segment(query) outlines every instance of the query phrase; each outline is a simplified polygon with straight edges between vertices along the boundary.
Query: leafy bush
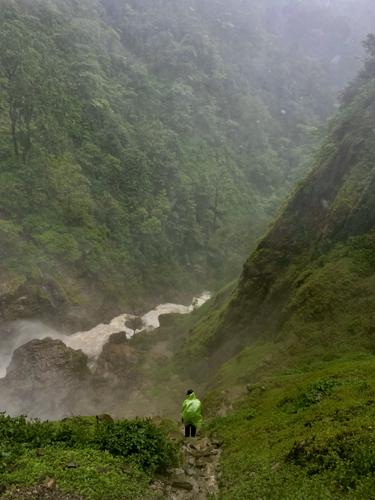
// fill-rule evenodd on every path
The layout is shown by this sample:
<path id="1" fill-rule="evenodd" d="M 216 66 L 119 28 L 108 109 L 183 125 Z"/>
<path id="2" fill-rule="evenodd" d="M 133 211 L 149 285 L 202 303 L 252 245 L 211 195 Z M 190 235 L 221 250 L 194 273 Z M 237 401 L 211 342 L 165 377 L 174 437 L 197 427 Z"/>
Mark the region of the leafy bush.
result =
<path id="1" fill-rule="evenodd" d="M 325 398 L 330 395 L 334 387 L 338 385 L 338 381 L 332 378 L 329 378 L 320 380 L 309 386 L 295 398 L 289 396 L 283 399 L 279 402 L 278 406 L 288 412 L 293 413 L 306 409 L 313 405 L 317 404 Z"/>
<path id="2" fill-rule="evenodd" d="M 309 386 L 306 391 L 299 396 L 295 401 L 295 405 L 297 409 L 302 409 L 310 407 L 312 405 L 319 403 L 323 398 L 327 396 L 331 393 L 333 388 L 337 385 L 337 381 L 331 378 L 327 379 L 321 380 Z"/>
<path id="3" fill-rule="evenodd" d="M 24 416 L 16 417 L 10 417 L 4 414 L 0 414 L 0 440 L 3 447 L 35 449 L 53 445 L 65 448 L 81 448 L 90 447 L 109 452 L 113 455 L 132 458 L 141 465 L 144 470 L 164 470 L 176 462 L 176 452 L 171 442 L 167 440 L 165 433 L 149 420 L 144 420 L 109 422 L 94 421 L 94 419 L 77 417 L 57 422 L 42 422 L 38 420 L 28 421 Z"/>
<path id="4" fill-rule="evenodd" d="M 100 449 L 109 451 L 112 455 L 119 455 L 125 457 L 134 457 L 144 470 L 154 470 L 160 472 L 164 471 L 176 462 L 176 452 L 173 446 L 165 438 L 163 432 L 148 420 L 136 420 L 134 421 L 122 421 L 111 424 L 103 424 L 99 427 L 99 431 L 96 438 L 99 445 Z"/>
<path id="5" fill-rule="evenodd" d="M 342 489 L 350 491 L 358 488 L 364 478 L 373 477 L 375 470 L 375 437 L 366 428 L 365 432 L 358 432 L 357 434 L 345 432 L 337 435 L 323 444 L 316 443 L 314 439 L 308 440 L 294 444 L 292 448 L 286 457 L 286 461 L 305 468 L 309 476 L 325 473 L 330 473 L 332 480 Z"/>

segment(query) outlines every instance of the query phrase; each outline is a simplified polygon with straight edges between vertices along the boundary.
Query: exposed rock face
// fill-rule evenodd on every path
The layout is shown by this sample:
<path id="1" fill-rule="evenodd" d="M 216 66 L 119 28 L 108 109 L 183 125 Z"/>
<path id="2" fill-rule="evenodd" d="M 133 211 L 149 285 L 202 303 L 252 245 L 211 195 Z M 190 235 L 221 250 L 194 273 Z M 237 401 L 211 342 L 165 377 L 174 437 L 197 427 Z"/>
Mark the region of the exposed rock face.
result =
<path id="1" fill-rule="evenodd" d="M 1 321 L 9 321 L 36 316 L 42 316 L 46 311 L 50 311 L 54 309 L 54 305 L 47 295 L 47 285 L 44 289 L 36 284 L 23 282 L 18 279 L 9 275 L 2 270 L 0 273 L 1 280 L 0 289 L 0 315 Z"/>
<path id="2" fill-rule="evenodd" d="M 16 349 L 5 378 L 0 381 L 0 397 L 2 410 L 26 414 L 30 416 L 48 418 L 57 418 L 68 413 L 76 413 L 88 397 L 90 373 L 87 364 L 87 357 L 80 351 L 76 351 L 66 346 L 62 341 L 47 338 L 42 340 L 34 340 Z"/>
<path id="3" fill-rule="evenodd" d="M 112 335 L 106 345 L 104 345 L 103 350 L 96 364 L 93 379 L 93 390 L 95 394 L 95 407 L 97 412 L 110 411 L 111 414 L 121 413 L 129 394 L 137 385 L 139 381 L 139 369 L 141 354 L 134 348 L 126 337 L 125 332 L 120 332 Z"/>
<path id="4" fill-rule="evenodd" d="M 124 332 L 119 332 L 111 336 L 107 344 L 104 345 L 103 350 L 97 362 L 96 374 L 111 380 L 114 384 L 123 382 L 126 379 L 134 372 L 139 363 L 140 355 L 133 346 L 131 346 Z"/>

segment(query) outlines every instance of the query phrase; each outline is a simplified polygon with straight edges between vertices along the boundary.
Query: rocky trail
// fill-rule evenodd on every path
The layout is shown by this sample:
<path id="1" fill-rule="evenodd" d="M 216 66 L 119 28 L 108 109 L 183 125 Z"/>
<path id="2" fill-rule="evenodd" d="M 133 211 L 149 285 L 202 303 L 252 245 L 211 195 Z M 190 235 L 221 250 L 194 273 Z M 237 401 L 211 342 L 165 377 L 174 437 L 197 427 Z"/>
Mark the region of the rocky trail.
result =
<path id="1" fill-rule="evenodd" d="M 172 500 L 204 500 L 210 498 L 217 498 L 219 493 L 218 480 L 220 476 L 220 466 L 221 442 L 217 440 L 211 440 L 205 436 L 201 438 L 192 438 L 186 439 L 181 448 L 181 466 L 170 471 L 170 475 L 167 482 L 163 479 L 155 481 L 151 486 L 155 494 L 155 498 L 160 498 Z"/>

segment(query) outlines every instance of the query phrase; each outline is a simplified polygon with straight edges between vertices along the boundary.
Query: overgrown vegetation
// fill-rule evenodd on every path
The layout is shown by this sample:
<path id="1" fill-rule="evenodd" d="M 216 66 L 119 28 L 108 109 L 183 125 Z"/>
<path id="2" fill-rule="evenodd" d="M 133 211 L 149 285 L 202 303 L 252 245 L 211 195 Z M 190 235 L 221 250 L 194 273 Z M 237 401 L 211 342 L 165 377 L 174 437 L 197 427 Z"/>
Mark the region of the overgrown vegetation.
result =
<path id="1" fill-rule="evenodd" d="M 177 452 L 174 446 L 163 431 L 149 420 L 121 421 L 111 422 L 102 417 L 97 421 L 93 418 L 76 417 L 56 422 L 29 421 L 24 417 L 12 418 L 3 414 L 0 417 L 0 485 L 11 495 L 14 487 L 42 484 L 49 480 L 54 479 L 59 490 L 82 495 L 88 499 L 148 498 L 148 486 L 153 474 L 163 472 L 177 463 Z"/>

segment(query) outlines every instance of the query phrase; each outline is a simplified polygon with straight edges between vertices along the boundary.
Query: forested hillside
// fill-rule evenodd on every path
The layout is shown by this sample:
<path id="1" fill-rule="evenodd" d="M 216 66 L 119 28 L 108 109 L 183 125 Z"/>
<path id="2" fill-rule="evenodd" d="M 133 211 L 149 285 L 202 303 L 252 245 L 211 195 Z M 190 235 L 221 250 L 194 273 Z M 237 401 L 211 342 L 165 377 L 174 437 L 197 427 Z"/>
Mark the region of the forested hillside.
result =
<path id="1" fill-rule="evenodd" d="M 1 307 L 3 319 L 41 316 L 52 309 L 55 321 L 86 322 L 84 312 L 92 312 L 91 321 L 101 318 L 123 303 L 135 308 L 158 297 L 169 297 L 201 287 L 213 286 L 235 276 L 244 257 L 276 212 L 284 195 L 305 170 L 311 149 L 319 138 L 318 128 L 333 111 L 336 94 L 358 64 L 359 40 L 368 28 L 372 2 L 359 2 L 355 17 L 348 18 L 347 2 L 266 2 L 223 2 L 219 0 L 178 2 L 142 0 L 124 2 L 88 0 L 83 2 L 0 0 L 0 175 Z"/>

